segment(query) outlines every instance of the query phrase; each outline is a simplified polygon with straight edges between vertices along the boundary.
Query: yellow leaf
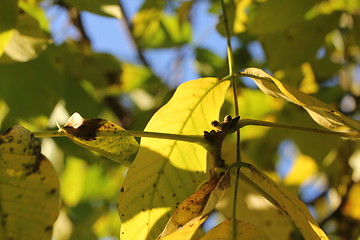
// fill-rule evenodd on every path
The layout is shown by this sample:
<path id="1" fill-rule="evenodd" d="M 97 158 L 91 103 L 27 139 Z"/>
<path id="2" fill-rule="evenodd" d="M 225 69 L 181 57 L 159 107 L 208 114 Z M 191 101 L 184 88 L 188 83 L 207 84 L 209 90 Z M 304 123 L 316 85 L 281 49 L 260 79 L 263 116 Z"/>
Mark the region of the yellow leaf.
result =
<path id="1" fill-rule="evenodd" d="M 315 75 L 310 64 L 311 63 L 303 63 L 301 66 L 301 70 L 304 76 L 303 81 L 302 79 L 301 85 L 299 90 L 305 93 L 310 94 L 315 93 L 318 91 L 319 87 L 316 81 Z"/>
<path id="2" fill-rule="evenodd" d="M 177 208 L 169 220 L 165 228 L 160 236 L 160 239 L 182 228 L 186 224 L 193 219 L 199 216 L 204 216 L 209 214 L 213 210 L 220 199 L 224 192 L 230 185 L 230 178 L 229 171 L 226 171 L 222 177 L 215 177 L 208 182 L 204 185 L 197 191 L 193 194 L 184 200 Z M 188 230 L 188 234 L 192 234 L 188 238 L 190 239 L 192 235 L 197 230 L 192 226 L 193 232 L 189 231 Z"/>
<path id="3" fill-rule="evenodd" d="M 197 230 L 206 219 L 207 219 L 208 215 L 204 215 L 206 216 L 200 216 L 196 217 L 188 222 L 178 230 L 173 232 L 168 235 L 165 236 L 159 239 L 163 240 L 175 240 L 173 239 L 180 240 L 191 240 L 193 236 Z"/>
<path id="4" fill-rule="evenodd" d="M 304 155 L 298 155 L 290 171 L 286 176 L 284 180 L 284 184 L 291 185 L 300 185 L 304 183 L 307 179 L 313 175 L 318 172 L 318 167 L 315 161 L 311 157 Z"/>
<path id="5" fill-rule="evenodd" d="M 74 113 L 63 127 L 58 130 L 65 133 L 67 137 L 76 143 L 88 149 L 99 153 L 108 158 L 126 165 L 130 165 L 131 156 L 137 152 L 138 148 L 138 144 L 135 139 L 122 128 L 104 119 L 83 119 L 79 113 Z"/>
<path id="6" fill-rule="evenodd" d="M 198 184 L 205 179 L 207 151 L 196 144 L 171 140 L 142 138 L 139 152 L 128 172 L 119 198 L 119 212 L 121 219 L 121 239 L 155 239 L 163 229 L 170 215 L 169 211 L 173 209 L 188 196 L 194 192 Z M 171 100 L 158 111 L 154 115 L 146 127 L 145 131 L 179 134 L 203 134 L 204 130 L 208 131 L 213 128 L 210 123 L 219 117 L 219 110 L 224 100 L 225 93 L 229 85 L 227 81 L 223 82 L 215 78 L 203 78 L 186 82 L 179 86 Z"/>
<path id="7" fill-rule="evenodd" d="M 289 240 L 292 232 L 293 232 L 293 224 L 289 221 L 287 217 L 283 214 L 265 198 L 244 182 L 240 181 L 238 186 L 237 195 L 237 204 L 236 219 L 238 220 L 247 222 L 252 224 L 263 231 L 271 240 Z M 222 201 L 218 204 L 217 209 L 219 211 L 227 218 L 232 218 L 232 208 L 228 206 L 233 206 L 234 196 L 234 189 L 230 189 L 226 192 Z"/>
<path id="8" fill-rule="evenodd" d="M 269 239 L 262 231 L 255 226 L 249 223 L 241 221 L 236 221 L 236 235 L 235 240 L 264 240 Z M 205 236 L 200 239 L 202 240 L 233 240 L 232 234 L 231 223 L 231 219 L 227 219 L 217 226 L 209 231 Z"/>
<path id="9" fill-rule="evenodd" d="M 50 240 L 52 235 L 53 225 L 59 213 L 60 202 L 59 191 L 59 183 L 57 175 L 50 162 L 40 152 L 40 142 L 27 130 L 20 126 L 14 126 L 0 136 L 0 214 L 1 218 L 0 231 L 0 239 L 33 240 Z"/>
<path id="10" fill-rule="evenodd" d="M 246 24 L 248 20 L 248 15 L 246 11 L 249 6 L 252 2 L 252 0 L 241 0 L 243 1 L 238 1 L 236 5 L 236 14 L 235 16 L 233 29 L 234 33 L 240 33 L 246 31 Z"/>
<path id="11" fill-rule="evenodd" d="M 313 218 L 305 204 L 299 200 L 296 196 L 281 186 L 249 164 L 247 168 L 241 168 L 241 172 L 254 184 L 259 188 L 266 193 L 266 198 L 284 214 L 299 230 L 302 234 L 305 239 L 329 239 Z"/>
<path id="12" fill-rule="evenodd" d="M 0 56 L 2 56 L 6 48 L 6 47 L 11 39 L 13 35 L 14 31 L 14 29 L 11 29 L 0 33 Z"/>
<path id="13" fill-rule="evenodd" d="M 349 194 L 348 199 L 343 210 L 344 214 L 358 220 L 360 220 L 360 208 L 359 204 L 360 190 L 360 183 L 357 183 L 352 186 L 352 187 Z"/>
<path id="14" fill-rule="evenodd" d="M 340 112 L 329 105 L 315 98 L 300 91 L 280 82 L 280 81 L 259 69 L 253 68 L 246 68 L 243 73 L 244 75 L 252 78 L 260 89 L 265 93 L 274 97 L 279 98 L 291 102 L 300 106 L 304 108 L 314 120 L 320 125 L 326 128 L 333 130 L 353 130 L 359 133 L 360 129 L 360 122 L 349 118 L 344 115 Z"/>
<path id="15" fill-rule="evenodd" d="M 85 182 L 86 172 L 86 163 L 84 160 L 74 157 L 69 157 L 66 162 L 66 166 L 63 173 L 61 177 L 61 183 L 62 189 L 61 193 L 63 201 L 67 206 L 72 207 L 76 206 L 80 200 L 82 196 Z"/>

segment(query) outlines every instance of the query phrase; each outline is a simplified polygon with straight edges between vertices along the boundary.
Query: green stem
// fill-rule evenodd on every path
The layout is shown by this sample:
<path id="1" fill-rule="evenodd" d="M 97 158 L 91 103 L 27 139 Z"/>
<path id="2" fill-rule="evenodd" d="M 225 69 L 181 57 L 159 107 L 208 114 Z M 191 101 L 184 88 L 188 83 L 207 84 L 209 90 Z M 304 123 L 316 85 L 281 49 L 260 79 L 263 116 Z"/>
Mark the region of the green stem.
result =
<path id="1" fill-rule="evenodd" d="M 206 149 L 209 150 L 210 146 L 209 145 L 203 136 L 199 135 L 187 135 L 173 134 L 165 133 L 151 132 L 135 131 L 127 130 L 126 132 L 130 134 L 131 136 L 136 137 L 144 137 L 153 138 L 164 139 L 181 141 L 190 142 L 196 143 L 202 146 Z M 44 131 L 40 132 L 35 132 L 33 133 L 36 138 L 55 137 L 66 137 L 66 133 L 63 131 Z M 112 131 L 108 133 L 105 131 L 100 131 L 97 136 L 114 136 L 114 131 Z M 123 131 L 119 131 L 119 134 L 123 134 Z"/>
<path id="2" fill-rule="evenodd" d="M 222 5 L 223 17 L 225 29 L 226 36 L 227 42 L 227 51 L 229 70 L 229 74 L 232 75 L 233 75 L 235 71 L 234 72 L 235 66 L 234 68 L 233 54 L 232 50 L 230 37 L 231 37 L 229 29 L 228 19 L 227 16 L 226 7 L 224 1 L 225 0 L 221 0 Z"/>
<path id="3" fill-rule="evenodd" d="M 234 101 L 234 105 L 235 115 L 239 117 L 239 109 L 237 95 L 236 77 L 234 75 L 235 69 L 233 57 L 233 53 L 231 45 L 231 34 L 230 34 L 226 8 L 224 0 L 221 0 L 224 22 L 225 29 L 227 42 L 227 51 L 229 70 L 230 79 L 232 83 L 232 88 Z M 236 218 L 237 202 L 237 191 L 239 183 L 240 168 L 236 168 L 236 174 L 234 190 L 234 199 L 232 209 L 232 221 L 231 225 L 232 233 L 232 239 L 235 240 L 237 235 L 236 228 L 237 222 Z M 237 130 L 236 135 L 236 163 L 241 163 L 240 140 L 240 130 Z"/>
<path id="4" fill-rule="evenodd" d="M 323 134 L 337 136 L 355 139 L 359 139 L 360 138 L 360 134 L 355 132 L 339 132 L 323 129 L 321 129 L 309 127 L 294 125 L 280 123 L 263 121 L 259 120 L 249 119 L 241 119 L 238 123 L 234 128 L 234 131 L 237 131 L 243 127 L 252 125 L 253 126 L 259 126 L 277 128 L 289 129 L 303 131 L 315 133 L 319 134 Z"/>
<path id="5" fill-rule="evenodd" d="M 174 134 L 164 133 L 152 132 L 134 131 L 128 130 L 127 132 L 134 137 L 142 137 L 155 138 L 172 140 L 183 141 L 187 142 L 191 142 L 199 144 L 203 146 L 207 146 L 208 145 L 207 142 L 203 136 L 199 135 L 184 135 Z"/>
<path id="6" fill-rule="evenodd" d="M 59 131 L 43 131 L 39 132 L 33 132 L 34 137 L 37 138 L 44 138 L 61 137 L 66 137 L 66 136 L 65 132 Z"/>

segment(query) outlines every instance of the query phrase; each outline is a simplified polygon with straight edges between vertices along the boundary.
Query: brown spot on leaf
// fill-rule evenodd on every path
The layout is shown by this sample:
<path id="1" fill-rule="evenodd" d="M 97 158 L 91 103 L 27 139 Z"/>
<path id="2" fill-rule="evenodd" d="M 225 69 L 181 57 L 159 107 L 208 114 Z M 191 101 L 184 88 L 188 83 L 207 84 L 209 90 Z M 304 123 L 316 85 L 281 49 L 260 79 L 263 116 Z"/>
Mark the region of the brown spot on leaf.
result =
<path id="1" fill-rule="evenodd" d="M 52 231 L 53 227 L 50 225 L 48 226 L 46 226 L 44 230 L 46 232 Z"/>
<path id="2" fill-rule="evenodd" d="M 50 195 L 52 195 L 56 193 L 58 191 L 54 188 L 52 188 L 49 192 Z"/>
<path id="3" fill-rule="evenodd" d="M 66 132 L 74 136 L 75 137 L 88 141 L 95 140 L 97 136 L 98 129 L 106 123 L 106 120 L 97 118 L 99 119 L 84 119 L 80 124 L 78 119 L 76 122 L 74 122 L 70 121 L 66 123 L 64 127 L 63 128 Z"/>

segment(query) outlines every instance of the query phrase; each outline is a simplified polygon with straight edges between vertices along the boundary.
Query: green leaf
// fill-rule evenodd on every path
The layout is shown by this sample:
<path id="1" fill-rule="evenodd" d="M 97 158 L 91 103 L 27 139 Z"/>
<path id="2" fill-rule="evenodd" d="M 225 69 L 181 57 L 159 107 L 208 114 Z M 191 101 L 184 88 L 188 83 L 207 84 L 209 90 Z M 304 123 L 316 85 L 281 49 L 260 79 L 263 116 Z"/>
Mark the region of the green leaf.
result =
<path id="1" fill-rule="evenodd" d="M 16 26 L 17 14 L 18 9 L 17 8 L 17 1 L 15 0 L 5 0 L 1 2 L 0 15 L 0 58 L 4 52 L 5 49 L 12 36 L 13 32 L 13 30 Z"/>
<path id="2" fill-rule="evenodd" d="M 96 152 L 115 161 L 126 165 L 130 165 L 132 155 L 136 153 L 138 149 L 138 144 L 134 138 L 122 128 L 104 119 L 83 119 L 80 114 L 74 113 L 60 130 L 66 134 L 68 138 L 69 138 L 76 143 L 88 149 Z"/>
<path id="3" fill-rule="evenodd" d="M 333 30 L 337 29 L 340 17 L 340 13 L 335 13 L 331 15 L 322 15 L 308 21 L 306 21 L 282 31 L 258 35 L 257 38 L 261 43 L 267 56 L 268 67 L 273 70 L 283 69 L 289 67 L 297 67 L 305 62 L 314 60 L 318 51 L 324 44 L 326 35 Z M 269 23 L 273 21 L 266 21 Z"/>
<path id="4" fill-rule="evenodd" d="M 250 12 L 250 19 L 248 23 L 248 29 L 251 34 L 260 35 L 286 30 L 293 26 L 303 22 L 305 13 L 315 5 L 317 1 L 316 0 L 302 1 L 292 1 L 290 2 L 286 0 L 268 0 L 259 5 L 256 9 Z"/>
<path id="5" fill-rule="evenodd" d="M 318 225 L 312 216 L 305 204 L 299 200 L 296 196 L 275 182 L 273 180 L 248 163 L 246 168 L 241 168 L 241 173 L 245 175 L 243 175 L 243 179 L 247 179 L 247 183 L 251 182 L 251 186 L 261 189 L 262 194 L 276 207 L 297 227 L 302 234 L 305 239 L 328 239 L 328 238 L 321 228 Z"/>
<path id="6" fill-rule="evenodd" d="M 86 174 L 86 163 L 84 160 L 74 157 L 69 157 L 66 162 L 66 166 L 61 176 L 61 183 L 62 189 L 61 193 L 62 199 L 66 206 L 73 207 L 77 205 L 80 200 L 83 193 L 84 185 L 86 184 L 85 180 Z M 76 181 L 73 180 L 76 179 Z"/>
<path id="7" fill-rule="evenodd" d="M 16 61 L 25 62 L 35 58 L 42 52 L 46 49 L 47 45 L 50 43 L 50 39 L 48 35 L 40 28 L 38 22 L 33 18 L 26 14 L 20 14 L 18 18 L 16 27 L 12 34 L 11 40 L 10 40 L 5 49 L 6 56 L 1 56 L 0 61 L 7 62 L 9 61 L 8 57 L 9 58 Z"/>
<path id="8" fill-rule="evenodd" d="M 212 229 L 203 237 L 199 240 L 264 240 L 269 239 L 260 229 L 253 225 L 249 223 L 242 221 L 236 221 L 236 234 L 235 239 L 231 236 L 232 231 L 231 226 L 231 219 L 227 219 Z"/>
<path id="9" fill-rule="evenodd" d="M 160 139 L 152 139 L 142 138 L 141 147 L 127 175 L 120 194 L 118 207 L 122 223 L 121 234 L 121 239 L 144 239 L 148 238 L 153 239 L 157 237 L 165 226 L 167 220 L 170 216 L 169 212 L 195 191 L 197 185 L 204 180 L 204 174 L 206 170 L 206 150 L 199 146 L 191 143 Z M 187 82 L 179 86 L 171 100 L 158 111 L 154 115 L 146 127 L 145 131 L 159 132 L 177 134 L 203 134 L 203 130 L 212 130 L 211 121 L 218 119 L 219 111 L 224 99 L 229 82 L 213 78 L 203 78 Z"/>
<path id="10" fill-rule="evenodd" d="M 220 76 L 222 68 L 224 65 L 224 59 L 223 59 L 207 49 L 203 48 L 197 48 L 195 49 L 196 59 L 196 67 L 199 72 L 200 75 L 205 76 L 213 76 L 219 74 Z M 224 75 L 226 74 L 225 72 Z"/>
<path id="11" fill-rule="evenodd" d="M 135 16 L 133 20 L 133 33 L 136 40 L 143 48 L 166 48 L 170 47 L 179 46 L 190 41 L 191 33 L 191 26 L 189 22 L 182 22 L 175 16 L 167 14 L 158 9 L 150 8 L 139 11 Z"/>
<path id="12" fill-rule="evenodd" d="M 60 206 L 59 189 L 59 183 L 57 175 L 50 162 L 40 152 L 40 142 L 27 130 L 20 126 L 14 126 L 0 136 L 0 213 L 1 217 L 0 234 L 0 239 L 33 240 L 51 240 L 53 225 L 58 215 Z"/>
<path id="13" fill-rule="evenodd" d="M 119 6 L 117 0 L 97 0 L 93 1 L 83 0 L 64 0 L 66 3 L 81 10 L 87 11 L 100 15 L 108 17 L 114 17 L 119 19 L 122 17 L 121 14 Z"/>
<path id="14" fill-rule="evenodd" d="M 326 128 L 333 130 L 350 130 L 358 132 L 360 131 L 360 122 L 349 118 L 344 115 L 340 112 L 329 105 L 313 97 L 282 83 L 278 80 L 270 76 L 270 75 L 259 69 L 253 68 L 248 68 L 242 73 L 245 75 L 252 78 L 260 89 L 265 93 L 274 97 L 279 98 L 291 102 L 300 106 L 304 108 L 309 114 L 317 123 Z"/>
<path id="15" fill-rule="evenodd" d="M 15 27 L 16 23 L 17 15 L 18 8 L 17 10 L 17 0 L 3 0 L 1 4 L 0 13 L 0 33 L 11 29 Z"/>

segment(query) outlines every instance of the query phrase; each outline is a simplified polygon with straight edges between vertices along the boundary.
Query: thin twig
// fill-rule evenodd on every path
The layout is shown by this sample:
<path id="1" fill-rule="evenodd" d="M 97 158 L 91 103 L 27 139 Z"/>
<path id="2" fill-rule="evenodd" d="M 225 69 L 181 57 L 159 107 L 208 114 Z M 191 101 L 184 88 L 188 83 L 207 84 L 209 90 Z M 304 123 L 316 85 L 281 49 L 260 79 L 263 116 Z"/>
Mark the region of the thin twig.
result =
<path id="1" fill-rule="evenodd" d="M 236 79 L 234 75 L 235 70 L 231 42 L 231 34 L 230 34 L 226 8 L 224 1 L 225 0 L 221 0 L 223 15 L 224 24 L 225 28 L 227 43 L 227 52 L 229 69 L 229 73 L 232 84 L 233 96 L 235 115 L 239 117 L 239 109 L 238 105 L 237 92 Z M 232 234 L 232 239 L 235 240 L 237 235 L 236 228 L 237 222 L 236 218 L 237 204 L 237 191 L 239 183 L 240 171 L 239 166 L 236 170 L 236 174 L 234 190 L 234 194 L 233 198 L 234 198 L 232 209 L 232 220 L 231 224 Z M 240 140 L 240 130 L 236 130 L 236 162 L 237 164 L 241 163 Z"/>
<path id="2" fill-rule="evenodd" d="M 198 144 L 204 147 L 205 149 L 210 150 L 209 148 L 211 147 L 202 135 L 185 135 L 166 133 L 155 132 L 151 132 L 135 131 L 129 130 L 125 132 L 126 133 L 134 137 L 140 137 L 153 138 L 171 140 L 182 141 L 194 143 Z M 38 138 L 53 137 L 65 137 L 67 136 L 65 131 L 61 129 L 58 131 L 49 131 L 35 132 L 33 133 L 34 137 Z M 104 137 L 116 137 L 117 131 L 100 131 L 96 133 L 97 137 L 101 136 Z M 124 130 L 119 130 L 118 133 L 119 136 L 124 135 Z"/>
<path id="3" fill-rule="evenodd" d="M 136 40 L 134 35 L 133 32 L 133 26 L 129 19 L 129 18 L 126 11 L 125 10 L 121 0 L 118 1 L 119 6 L 122 16 L 122 18 L 124 22 L 127 29 L 129 35 L 137 52 L 139 58 L 143 64 L 145 66 L 151 69 L 151 67 L 144 54 L 143 55 L 143 50 Z"/>
<path id="4" fill-rule="evenodd" d="M 360 133 L 356 132 L 339 132 L 323 129 L 321 129 L 309 127 L 294 125 L 280 123 L 263 121 L 259 120 L 249 119 L 241 119 L 236 126 L 235 125 L 234 131 L 242 128 L 246 126 L 259 126 L 275 128 L 279 128 L 296 130 L 310 132 L 319 134 L 334 135 L 332 136 L 344 137 L 352 139 L 359 139 L 360 137 Z"/>

